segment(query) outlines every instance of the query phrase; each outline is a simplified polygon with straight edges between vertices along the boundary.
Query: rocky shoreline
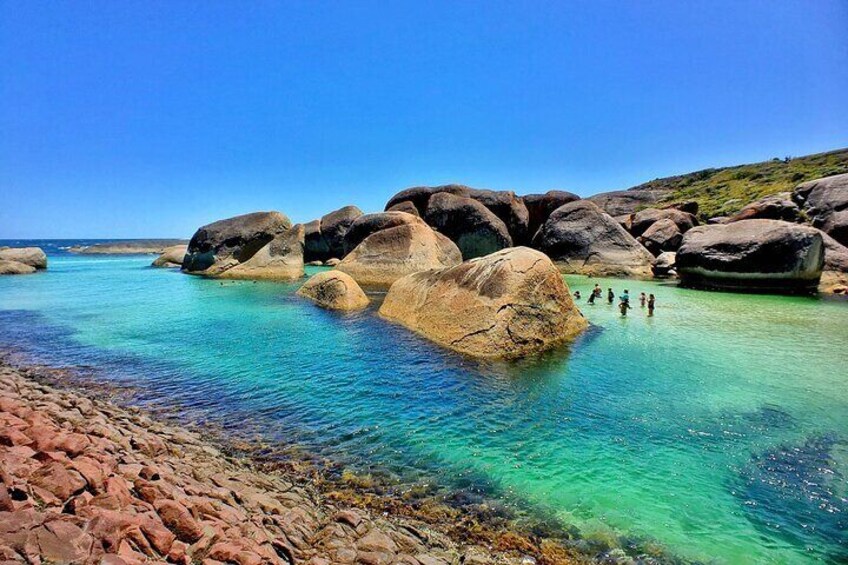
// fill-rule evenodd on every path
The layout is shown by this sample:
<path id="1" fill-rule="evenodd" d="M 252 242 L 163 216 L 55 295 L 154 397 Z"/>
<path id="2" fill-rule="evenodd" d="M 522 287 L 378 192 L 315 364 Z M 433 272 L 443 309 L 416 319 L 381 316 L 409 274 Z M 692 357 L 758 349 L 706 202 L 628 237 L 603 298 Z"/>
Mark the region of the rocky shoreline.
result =
<path id="1" fill-rule="evenodd" d="M 632 559 L 618 548 L 562 543 L 564 539 L 525 531 L 483 504 L 473 509 L 453 506 L 429 497 L 404 497 L 375 485 L 371 479 L 309 463 L 307 458 L 263 458 L 261 446 L 231 444 L 135 408 L 120 408 L 133 393 L 94 382 L 84 386 L 72 370 L 33 366 L 16 366 L 0 358 L 0 459 L 3 471 L 0 487 L 0 553 L 7 562 L 121 563 L 163 562 L 178 563 L 220 563 L 393 564 L 542 564 L 662 562 L 675 561 L 659 551 Z"/>

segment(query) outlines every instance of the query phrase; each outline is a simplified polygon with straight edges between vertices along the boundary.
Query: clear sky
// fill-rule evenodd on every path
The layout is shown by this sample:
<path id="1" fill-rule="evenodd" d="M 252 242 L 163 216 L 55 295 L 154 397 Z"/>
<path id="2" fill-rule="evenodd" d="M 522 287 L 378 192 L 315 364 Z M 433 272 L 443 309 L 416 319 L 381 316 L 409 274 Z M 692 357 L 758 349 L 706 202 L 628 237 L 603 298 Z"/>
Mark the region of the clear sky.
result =
<path id="1" fill-rule="evenodd" d="M 584 195 L 631 186 L 653 178 L 705 168 L 848 147 L 848 4 L 845 0 L 681 1 L 417 1 L 177 1 L 99 1 L 50 2 L 0 0 L 0 238 L 47 237 L 189 237 L 200 224 L 251 210 L 276 209 L 305 222 L 343 205 L 355 204 L 366 211 L 379 211 L 392 193 L 409 186 L 453 182 L 525 193 L 560 188 Z"/>

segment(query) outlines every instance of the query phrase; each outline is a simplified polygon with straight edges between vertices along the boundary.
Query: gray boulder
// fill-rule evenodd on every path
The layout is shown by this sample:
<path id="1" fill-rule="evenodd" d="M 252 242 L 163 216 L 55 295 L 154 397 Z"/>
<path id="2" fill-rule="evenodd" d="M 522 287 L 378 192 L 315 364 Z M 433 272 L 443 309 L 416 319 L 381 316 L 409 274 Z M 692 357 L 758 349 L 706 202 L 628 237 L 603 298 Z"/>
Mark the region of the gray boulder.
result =
<path id="1" fill-rule="evenodd" d="M 321 231 L 321 220 L 317 219 L 304 224 L 304 259 L 306 262 L 323 261 L 330 257 L 330 248 L 328 243 Z"/>
<path id="2" fill-rule="evenodd" d="M 556 261 L 562 271 L 597 276 L 631 276 L 650 277 L 653 256 L 614 219 L 589 200 L 584 199 L 564 205 L 553 212 L 534 238 L 532 245 Z"/>
<path id="3" fill-rule="evenodd" d="M 304 225 L 292 226 L 288 218 L 279 212 L 258 212 L 218 221 L 200 228 L 191 239 L 181 268 L 185 273 L 223 278 L 290 280 L 303 276 L 303 251 L 305 235 Z"/>
<path id="4" fill-rule="evenodd" d="M 26 265 L 38 270 L 47 268 L 47 256 L 41 248 L 37 247 L 22 247 L 18 248 L 8 247 L 0 247 L 0 260 L 8 261 L 12 261 Z"/>
<path id="5" fill-rule="evenodd" d="M 456 196 L 449 193 L 440 193 L 433 196 L 429 201 L 424 218 L 426 223 L 452 240 L 460 250 L 464 260 L 480 257 L 511 246 L 513 243 L 505 224 L 481 203 L 470 198 Z"/>
<path id="6" fill-rule="evenodd" d="M 596 204 L 608 214 L 612 216 L 619 216 L 627 214 L 632 214 L 639 209 L 654 206 L 666 198 L 670 192 L 669 190 L 644 188 L 634 188 L 629 190 L 605 192 L 594 195 L 586 198 Z"/>
<path id="7" fill-rule="evenodd" d="M 796 187 L 792 196 L 793 200 L 800 205 L 810 220 L 813 226 L 820 229 L 844 245 L 848 245 L 848 173 L 812 180 Z"/>
<path id="8" fill-rule="evenodd" d="M 652 224 L 642 235 L 637 238 L 653 255 L 657 256 L 663 252 L 676 251 L 681 243 L 683 235 L 675 222 L 669 218 L 663 218 Z"/>
<path id="9" fill-rule="evenodd" d="M 684 286 L 763 292 L 799 293 L 814 292 L 819 283 L 824 262 L 824 246 L 822 237 L 817 229 L 776 220 L 754 219 L 725 224 L 697 227 L 684 234 L 682 243 L 676 254 L 676 269 Z"/>
<path id="10" fill-rule="evenodd" d="M 470 188 L 466 186 L 457 184 L 444 185 L 432 187 L 424 186 L 412 187 L 401 191 L 395 194 L 387 203 L 385 208 L 386 212 L 404 202 L 409 202 L 416 208 L 418 216 L 424 216 L 430 198 L 435 194 L 445 192 L 459 196 L 469 197 L 470 193 Z"/>
<path id="11" fill-rule="evenodd" d="M 543 194 L 529 194 L 521 197 L 528 211 L 528 238 L 532 239 L 538 230 L 545 222 L 553 211 L 564 205 L 574 201 L 580 200 L 579 196 L 570 192 L 555 190 L 551 190 Z"/>
<path id="12" fill-rule="evenodd" d="M 396 203 L 385 211 L 395 211 L 408 213 L 415 216 L 421 216 L 418 210 L 412 202 L 412 201 L 407 200 Z"/>
<path id="13" fill-rule="evenodd" d="M 345 206 L 305 225 L 304 257 L 307 262 L 316 261 L 324 261 L 332 257 L 341 258 L 345 255 L 344 239 L 347 232 L 352 223 L 363 214 L 361 210 L 355 206 Z"/>
<path id="14" fill-rule="evenodd" d="M 668 277 L 675 274 L 674 270 L 676 262 L 676 253 L 672 252 L 664 252 L 657 256 L 652 265 L 652 271 L 655 277 L 660 278 Z"/>
<path id="15" fill-rule="evenodd" d="M 726 221 L 733 222 L 748 219 L 771 219 L 792 222 L 798 221 L 800 217 L 800 210 L 797 204 L 792 201 L 790 192 L 784 192 L 764 197 L 743 207 L 740 211 Z"/>

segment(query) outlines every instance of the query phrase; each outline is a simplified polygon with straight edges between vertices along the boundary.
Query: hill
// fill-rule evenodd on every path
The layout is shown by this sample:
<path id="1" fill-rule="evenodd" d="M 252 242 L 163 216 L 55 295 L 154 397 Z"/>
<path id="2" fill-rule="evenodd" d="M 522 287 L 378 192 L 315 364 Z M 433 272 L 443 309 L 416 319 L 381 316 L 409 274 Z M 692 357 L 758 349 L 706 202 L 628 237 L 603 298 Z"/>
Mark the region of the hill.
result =
<path id="1" fill-rule="evenodd" d="M 738 211 L 745 205 L 762 197 L 784 191 L 790 191 L 800 183 L 822 177 L 848 172 L 848 148 L 829 152 L 793 158 L 775 159 L 763 162 L 729 167 L 707 169 L 687 174 L 653 180 L 626 191 L 644 191 L 657 195 L 662 205 L 693 200 L 698 202 L 701 218 L 730 215 Z"/>

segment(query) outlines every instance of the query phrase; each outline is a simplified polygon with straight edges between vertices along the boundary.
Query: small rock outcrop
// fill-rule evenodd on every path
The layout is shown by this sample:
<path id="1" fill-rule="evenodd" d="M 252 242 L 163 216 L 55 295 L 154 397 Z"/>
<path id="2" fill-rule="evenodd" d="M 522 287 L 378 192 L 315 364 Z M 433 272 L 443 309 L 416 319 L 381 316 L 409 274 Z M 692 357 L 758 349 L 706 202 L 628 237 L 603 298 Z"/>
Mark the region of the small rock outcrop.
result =
<path id="1" fill-rule="evenodd" d="M 320 272 L 313 276 L 297 291 L 297 295 L 310 299 L 318 305 L 327 309 L 347 311 L 358 310 L 368 306 L 369 300 L 356 281 L 347 274 L 336 270 Z"/>
<path id="2" fill-rule="evenodd" d="M 825 258 L 822 276 L 820 282 L 819 288 L 820 292 L 846 295 L 848 292 L 848 247 L 844 246 L 828 235 L 824 232 L 820 232 L 823 239 L 825 251 Z"/>
<path id="3" fill-rule="evenodd" d="M 595 276 L 633 276 L 650 277 L 653 256 L 614 219 L 589 200 L 584 199 L 562 206 L 553 212 L 534 238 L 533 246 L 550 256 L 564 272 L 583 274 Z"/>
<path id="4" fill-rule="evenodd" d="M 674 208 L 659 209 L 655 208 L 649 208 L 635 213 L 631 217 L 629 222 L 630 226 L 629 231 L 634 237 L 638 237 L 645 233 L 653 224 L 661 220 L 666 219 L 671 220 L 677 227 L 681 234 L 698 225 L 699 224 L 694 215 Z"/>
<path id="5" fill-rule="evenodd" d="M 187 245 L 176 245 L 166 248 L 164 251 L 159 257 L 152 262 L 152 267 L 181 267 L 187 251 L 188 247 Z"/>
<path id="6" fill-rule="evenodd" d="M 676 269 L 684 286 L 764 292 L 805 293 L 814 292 L 818 286 L 824 262 L 824 240 L 817 229 L 775 220 L 753 219 L 718 225 L 703 226 L 687 231 L 676 255 Z"/>
<path id="7" fill-rule="evenodd" d="M 179 239 L 139 239 L 135 240 L 122 240 L 96 243 L 91 245 L 80 245 L 69 248 L 68 252 L 77 254 L 90 255 L 124 255 L 161 254 L 169 247 L 180 245 L 185 245 L 189 242 Z"/>
<path id="8" fill-rule="evenodd" d="M 486 358 L 517 358 L 547 349 L 572 339 L 587 327 L 587 322 L 574 304 L 569 290 L 558 270 L 546 255 L 525 247 L 507 249 L 445 269 L 420 272 L 401 278 L 392 285 L 380 310 L 381 317 L 401 324 L 437 343 L 468 355 Z"/>
<path id="9" fill-rule="evenodd" d="M 848 173 L 816 179 L 796 186 L 791 198 L 801 206 L 814 227 L 820 229 L 844 245 L 848 245 Z"/>
<path id="10" fill-rule="evenodd" d="M 404 200 L 386 209 L 386 211 L 393 211 L 409 213 L 409 214 L 420 217 L 420 214 L 418 210 L 412 202 L 408 200 Z"/>
<path id="11" fill-rule="evenodd" d="M 581 199 L 578 195 L 565 191 L 551 190 L 543 194 L 529 194 L 521 197 L 528 211 L 528 238 L 532 240 L 539 228 L 545 223 L 552 212 L 561 206 Z"/>
<path id="12" fill-rule="evenodd" d="M 740 211 L 729 218 L 726 222 L 733 222 L 748 219 L 767 219 L 780 220 L 790 222 L 795 222 L 799 220 L 800 216 L 800 210 L 797 204 L 791 200 L 791 194 L 788 192 L 784 192 L 764 197 L 743 207 Z"/>
<path id="13" fill-rule="evenodd" d="M 7 247 L 0 247 L 0 261 L 7 261 L 19 263 L 29 266 L 36 270 L 47 269 L 47 256 L 41 248 L 37 247 L 23 247 L 19 248 Z"/>
<path id="14" fill-rule="evenodd" d="M 475 200 L 446 193 L 440 193 L 433 196 L 429 201 L 424 218 L 427 224 L 452 240 L 460 250 L 464 260 L 483 256 L 511 246 L 513 242 L 505 224 L 482 204 Z"/>
<path id="15" fill-rule="evenodd" d="M 182 266 L 183 272 L 219 278 L 247 279 L 290 280 L 300 278 L 304 272 L 303 252 L 305 233 L 304 226 L 300 224 L 293 226 L 286 216 L 278 212 L 257 212 L 218 221 L 200 228 L 191 239 Z"/>
<path id="16" fill-rule="evenodd" d="M 461 252 L 453 242 L 445 236 L 434 231 L 418 218 L 401 212 L 393 212 L 385 214 L 397 214 L 413 218 L 418 221 L 388 227 L 371 233 L 363 240 L 337 265 L 337 269 L 348 274 L 361 285 L 382 288 L 387 288 L 398 279 L 409 274 L 421 271 L 449 267 L 460 263 L 462 259 Z"/>
<path id="17" fill-rule="evenodd" d="M 638 241 L 648 249 L 653 255 L 657 256 L 664 252 L 672 252 L 677 250 L 681 243 L 683 235 L 675 222 L 669 218 L 663 218 L 652 224 L 642 235 L 638 237 Z"/>

